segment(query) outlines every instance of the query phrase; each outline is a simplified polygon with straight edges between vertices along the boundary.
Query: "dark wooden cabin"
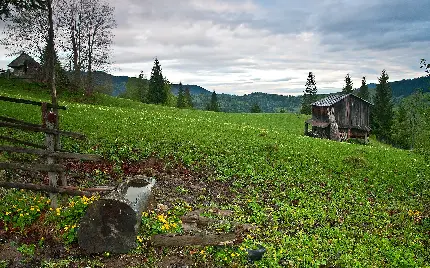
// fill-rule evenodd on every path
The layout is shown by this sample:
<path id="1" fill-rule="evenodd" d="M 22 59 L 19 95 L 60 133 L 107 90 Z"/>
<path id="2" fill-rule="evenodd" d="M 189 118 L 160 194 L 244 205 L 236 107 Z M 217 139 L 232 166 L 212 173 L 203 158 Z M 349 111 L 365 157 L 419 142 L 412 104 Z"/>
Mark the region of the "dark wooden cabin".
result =
<path id="1" fill-rule="evenodd" d="M 370 111 L 372 104 L 365 100 L 352 94 L 345 94 L 341 95 L 331 95 L 312 104 L 312 118 L 305 122 L 305 134 L 325 138 L 330 138 L 330 127 L 331 123 L 329 119 L 330 112 L 334 114 L 335 122 L 338 126 L 339 140 L 345 140 L 351 138 L 362 138 L 367 140 L 371 129 L 370 126 Z M 310 124 L 313 127 L 311 132 L 307 131 Z"/>
<path id="2" fill-rule="evenodd" d="M 23 52 L 7 66 L 13 69 L 13 75 L 17 77 L 22 78 L 32 79 L 36 78 L 38 74 L 41 67 L 39 63 L 35 61 L 32 57 L 27 54 Z"/>

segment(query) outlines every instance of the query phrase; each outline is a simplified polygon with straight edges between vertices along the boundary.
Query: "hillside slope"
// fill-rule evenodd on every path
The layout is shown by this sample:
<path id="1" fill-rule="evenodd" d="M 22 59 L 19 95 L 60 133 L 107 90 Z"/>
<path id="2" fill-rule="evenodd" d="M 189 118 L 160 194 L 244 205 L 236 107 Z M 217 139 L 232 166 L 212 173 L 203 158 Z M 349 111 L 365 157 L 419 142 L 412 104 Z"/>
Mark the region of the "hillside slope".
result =
<path id="1" fill-rule="evenodd" d="M 304 117 L 293 114 L 230 114 L 178 109 L 145 104 L 99 95 L 92 104 L 73 103 L 65 99 L 61 103 L 69 108 L 62 113 L 61 126 L 66 130 L 85 133 L 89 139 L 84 142 L 64 141 L 64 148 L 72 151 L 97 153 L 115 162 L 144 161 L 149 158 L 163 159 L 167 166 L 181 165 L 193 172 L 198 172 L 200 181 L 207 183 L 209 188 L 196 189 L 194 185 L 186 183 L 170 190 L 178 194 L 174 202 L 162 196 L 155 201 L 162 204 L 168 203 L 171 210 L 175 207 L 190 209 L 229 209 L 233 214 L 226 218 L 230 221 L 253 224 L 257 227 L 240 244 L 226 247 L 202 247 L 195 251 L 200 254 L 188 254 L 188 248 L 183 251 L 193 262 L 216 267 L 243 267 L 247 262 L 245 249 L 263 245 L 267 250 L 262 260 L 256 263 L 256 267 L 309 266 L 424 266 L 430 262 L 429 235 L 430 227 L 429 208 L 426 204 L 430 203 L 430 166 L 423 158 L 410 152 L 381 146 L 377 144 L 365 146 L 311 138 L 302 136 Z M 24 110 L 22 105 L 1 103 L 0 115 L 38 122 L 39 108 L 31 107 Z M 48 94 L 2 87 L 0 95 L 36 99 L 50 99 Z M 149 258 L 155 258 L 150 248 L 140 253 Z M 213 194 L 216 190 L 215 185 L 226 187 L 223 193 Z M 222 226 L 221 230 L 230 230 L 228 226 Z M 159 182 L 163 183 L 163 177 L 158 177 Z M 165 190 L 169 191 L 168 183 Z"/>

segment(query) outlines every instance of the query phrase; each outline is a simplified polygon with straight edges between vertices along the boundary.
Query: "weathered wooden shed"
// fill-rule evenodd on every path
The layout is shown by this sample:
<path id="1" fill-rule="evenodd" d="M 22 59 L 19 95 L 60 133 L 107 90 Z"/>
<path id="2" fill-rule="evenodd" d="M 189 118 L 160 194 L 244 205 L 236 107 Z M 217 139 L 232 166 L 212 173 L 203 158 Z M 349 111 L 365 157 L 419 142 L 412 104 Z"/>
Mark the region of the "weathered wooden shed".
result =
<path id="1" fill-rule="evenodd" d="M 18 77 L 23 78 L 33 79 L 36 78 L 39 73 L 41 67 L 39 63 L 35 61 L 32 57 L 27 54 L 23 52 L 18 57 L 11 62 L 8 66 L 9 67 L 13 69 L 13 74 Z"/>
<path id="2" fill-rule="evenodd" d="M 331 95 L 312 104 L 312 118 L 305 122 L 305 134 L 325 138 L 336 140 L 345 140 L 351 138 L 362 138 L 367 140 L 371 129 L 370 126 L 370 111 L 372 104 L 369 102 L 353 94 L 344 94 L 340 95 Z M 309 133 L 309 125 L 312 125 L 312 131 Z"/>

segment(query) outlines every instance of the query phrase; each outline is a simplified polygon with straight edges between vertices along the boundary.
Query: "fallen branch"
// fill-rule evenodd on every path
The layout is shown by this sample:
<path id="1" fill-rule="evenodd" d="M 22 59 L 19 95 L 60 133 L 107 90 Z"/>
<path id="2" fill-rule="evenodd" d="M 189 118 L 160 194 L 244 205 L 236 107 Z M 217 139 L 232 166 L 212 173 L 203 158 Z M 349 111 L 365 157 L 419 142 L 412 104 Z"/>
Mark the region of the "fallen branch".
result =
<path id="1" fill-rule="evenodd" d="M 87 188 L 83 188 L 71 186 L 67 186 L 65 187 L 61 187 L 64 189 L 73 190 L 77 190 L 87 192 L 99 192 L 112 191 L 116 188 L 112 187 L 99 187 Z"/>
<path id="2" fill-rule="evenodd" d="M 150 241 L 152 245 L 160 247 L 175 246 L 173 247 L 192 246 L 213 246 L 220 245 L 218 246 L 226 245 L 234 243 L 237 237 L 235 233 L 228 233 L 226 234 L 208 234 L 186 235 L 179 235 L 175 236 L 164 234 L 155 235 L 150 238 Z"/>

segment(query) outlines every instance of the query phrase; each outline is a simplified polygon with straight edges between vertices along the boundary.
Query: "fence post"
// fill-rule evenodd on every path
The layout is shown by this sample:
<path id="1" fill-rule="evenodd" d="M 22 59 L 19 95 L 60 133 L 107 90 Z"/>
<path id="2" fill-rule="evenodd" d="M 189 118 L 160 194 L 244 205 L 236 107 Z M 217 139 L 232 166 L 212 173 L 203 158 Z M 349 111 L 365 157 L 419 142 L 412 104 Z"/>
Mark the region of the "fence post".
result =
<path id="1" fill-rule="evenodd" d="M 42 114 L 43 122 L 46 126 L 46 128 L 51 129 L 55 129 L 56 114 L 50 111 L 48 113 L 47 104 L 43 102 L 42 107 Z M 54 152 L 56 144 L 55 140 L 55 134 L 45 133 L 45 142 L 46 150 L 50 152 Z M 48 172 L 49 181 L 49 185 L 53 187 L 57 187 L 58 173 L 56 172 Z M 57 194 L 50 193 L 51 205 L 52 208 L 57 208 L 58 204 L 57 199 Z M 55 164 L 55 158 L 48 156 L 47 159 L 47 165 Z"/>

